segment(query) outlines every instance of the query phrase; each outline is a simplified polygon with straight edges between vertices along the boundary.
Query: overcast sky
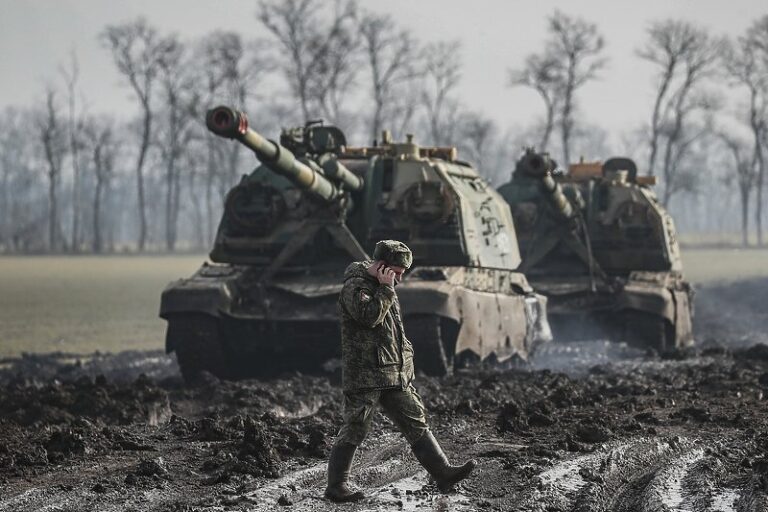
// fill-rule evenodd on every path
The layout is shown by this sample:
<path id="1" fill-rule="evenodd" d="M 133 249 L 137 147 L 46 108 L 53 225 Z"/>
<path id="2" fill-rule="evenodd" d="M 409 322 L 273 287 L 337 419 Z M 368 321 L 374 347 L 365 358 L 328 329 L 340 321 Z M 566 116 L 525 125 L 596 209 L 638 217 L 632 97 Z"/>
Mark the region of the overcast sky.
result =
<path id="1" fill-rule="evenodd" d="M 671 17 L 688 20 L 724 35 L 739 36 L 756 17 L 768 14 L 768 4 L 763 0 L 582 0 L 560 1 L 480 0 L 463 1 L 435 0 L 361 0 L 362 7 L 391 14 L 424 41 L 460 39 L 463 45 L 463 76 L 459 90 L 465 103 L 493 118 L 503 127 L 527 123 L 542 112 L 542 106 L 536 94 L 526 89 L 507 87 L 508 69 L 521 65 L 526 55 L 539 50 L 545 37 L 546 19 L 556 8 L 596 23 L 605 37 L 609 64 L 600 81 L 588 84 L 579 95 L 580 109 L 588 119 L 610 129 L 621 129 L 647 121 L 653 94 L 651 67 L 635 56 L 634 51 L 642 43 L 649 21 Z M 76 50 L 80 59 L 82 88 L 92 111 L 111 111 L 125 117 L 135 111 L 128 90 L 122 86 L 108 54 L 97 42 L 97 35 L 105 24 L 126 21 L 142 14 L 162 30 L 178 32 L 181 36 L 196 37 L 214 29 L 235 30 L 246 36 L 267 36 L 255 17 L 257 0 L 0 0 L 0 106 L 31 103 L 42 97 L 45 80 L 58 80 L 57 67 L 66 60 L 71 47 Z"/>

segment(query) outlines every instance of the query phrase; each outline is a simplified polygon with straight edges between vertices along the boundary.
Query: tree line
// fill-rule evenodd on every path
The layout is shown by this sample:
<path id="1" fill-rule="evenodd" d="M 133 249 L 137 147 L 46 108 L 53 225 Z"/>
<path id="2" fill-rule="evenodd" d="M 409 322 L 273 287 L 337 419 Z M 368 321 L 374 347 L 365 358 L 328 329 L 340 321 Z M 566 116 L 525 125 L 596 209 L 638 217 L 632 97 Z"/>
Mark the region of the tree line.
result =
<path id="1" fill-rule="evenodd" d="M 768 15 L 756 20 L 737 38 L 729 39 L 682 20 L 652 21 L 632 58 L 649 62 L 656 71 L 648 87 L 654 98 L 643 126 L 629 126 L 619 135 L 620 147 L 610 147 L 608 131 L 582 113 L 579 94 L 588 83 L 601 79 L 612 63 L 605 56 L 607 44 L 597 24 L 559 11 L 550 14 L 539 50 L 510 65 L 508 87 L 528 87 L 540 96 L 542 115 L 533 125 L 502 126 L 469 106 L 457 91 L 463 75 L 460 40 L 423 42 L 388 15 L 368 12 L 355 0 L 339 1 L 330 11 L 318 0 L 263 0 L 254 15 L 262 36 L 249 39 L 235 32 L 214 31 L 193 40 L 163 32 L 143 18 L 106 26 L 97 37 L 135 105 L 135 115 L 124 121 L 107 112 L 91 112 L 81 90 L 78 58 L 73 52 L 47 84 L 35 105 L 7 107 L 0 116 L 0 252 L 85 252 L 202 250 L 210 246 L 227 192 L 255 163 L 238 144 L 223 144 L 203 126 L 205 109 L 223 102 L 254 114 L 253 125 L 272 138 L 280 128 L 318 119 L 341 126 L 351 140 L 369 144 L 389 128 L 397 138 L 413 132 L 423 144 L 457 145 L 464 159 L 470 160 L 496 186 L 507 180 L 522 147 L 534 144 L 567 163 L 583 157 L 599 160 L 621 152 L 637 159 L 646 174 L 660 176 L 659 201 L 672 209 L 683 226 L 701 223 L 700 205 L 714 195 L 722 199 L 706 209 L 715 229 L 740 229 L 745 246 L 752 228 L 758 245 L 763 245 L 766 130 L 768 87 Z M 738 199 L 739 215 L 724 198 L 729 193 Z"/>

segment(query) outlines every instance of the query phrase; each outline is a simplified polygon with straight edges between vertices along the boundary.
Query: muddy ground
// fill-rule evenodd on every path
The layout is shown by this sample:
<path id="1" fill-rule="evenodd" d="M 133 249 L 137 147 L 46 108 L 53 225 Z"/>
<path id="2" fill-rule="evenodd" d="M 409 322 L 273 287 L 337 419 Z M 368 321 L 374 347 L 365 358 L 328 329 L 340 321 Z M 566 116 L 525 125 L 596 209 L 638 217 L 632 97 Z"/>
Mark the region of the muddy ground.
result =
<path id="1" fill-rule="evenodd" d="M 477 369 L 439 380 L 420 376 L 416 383 L 430 412 L 430 423 L 449 455 L 477 458 L 479 469 L 451 495 L 439 495 L 390 423 L 381 416 L 358 458 L 353 481 L 370 491 L 364 503 L 335 507 L 322 500 L 327 452 L 341 414 L 341 391 L 334 379 L 289 374 L 273 382 L 221 382 L 212 377 L 193 390 L 183 386 L 174 359 L 161 353 L 133 352 L 83 357 L 55 353 L 0 361 L 0 511 L 63 510 L 168 510 L 528 510 L 559 511 L 768 510 L 768 307 L 768 279 L 702 288 L 697 299 L 697 349 L 684 354 L 660 356 L 601 341 L 551 346 L 542 351 L 533 367 L 505 372 Z"/>

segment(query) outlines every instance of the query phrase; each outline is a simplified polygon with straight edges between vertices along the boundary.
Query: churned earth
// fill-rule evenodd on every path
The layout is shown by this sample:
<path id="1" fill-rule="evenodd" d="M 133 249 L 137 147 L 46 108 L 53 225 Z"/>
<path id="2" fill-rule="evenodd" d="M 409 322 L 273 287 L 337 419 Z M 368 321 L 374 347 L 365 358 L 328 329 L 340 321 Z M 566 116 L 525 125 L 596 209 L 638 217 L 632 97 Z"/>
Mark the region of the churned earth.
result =
<path id="1" fill-rule="evenodd" d="M 697 348 L 687 353 L 661 356 L 602 341 L 549 346 L 541 351 L 532 367 L 507 371 L 476 369 L 440 379 L 419 376 L 416 384 L 429 410 L 431 425 L 448 453 L 455 458 L 476 457 L 478 470 L 452 494 L 441 496 L 390 423 L 381 416 L 356 461 L 353 480 L 370 494 L 363 503 L 335 506 L 323 500 L 326 456 L 341 416 L 341 391 L 334 377 L 287 375 L 273 381 L 223 382 L 211 377 L 193 389 L 183 386 L 174 359 L 159 352 L 125 352 L 115 355 L 48 354 L 0 360 L 0 511 L 63 510 L 211 511 L 238 510 L 352 510 L 731 511 L 768 511 L 768 363 L 768 279 L 703 287 L 697 296 Z"/>

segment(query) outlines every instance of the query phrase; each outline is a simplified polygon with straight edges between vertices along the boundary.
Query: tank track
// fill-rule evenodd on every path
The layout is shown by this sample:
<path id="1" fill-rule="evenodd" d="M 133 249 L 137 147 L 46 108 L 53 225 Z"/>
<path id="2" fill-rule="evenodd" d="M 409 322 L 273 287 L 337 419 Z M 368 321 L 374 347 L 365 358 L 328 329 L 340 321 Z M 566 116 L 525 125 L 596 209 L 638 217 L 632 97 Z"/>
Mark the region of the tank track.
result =
<path id="1" fill-rule="evenodd" d="M 414 347 L 414 361 L 416 371 L 420 371 L 429 376 L 442 376 L 451 374 L 453 370 L 453 351 L 448 351 L 441 326 L 441 318 L 436 315 L 409 315 L 404 318 L 406 335 Z"/>
<path id="2" fill-rule="evenodd" d="M 232 377 L 227 370 L 227 361 L 222 343 L 217 319 L 208 315 L 196 314 L 187 314 L 183 315 L 174 315 L 168 319 L 167 344 L 175 350 L 182 377 L 189 384 L 193 384 L 199 381 L 205 371 L 219 378 L 224 379 Z"/>
<path id="3" fill-rule="evenodd" d="M 641 349 L 652 349 L 660 353 L 670 352 L 677 350 L 674 325 L 667 319 L 649 312 L 637 310 L 625 310 L 600 316 L 570 315 L 562 315 L 551 317 L 550 322 L 553 327 L 554 341 L 566 343 L 570 341 L 583 340 L 608 339 L 615 341 L 622 341 L 634 347 Z"/>
<path id="4" fill-rule="evenodd" d="M 676 350 L 674 327 L 669 321 L 662 317 L 648 312 L 631 310 L 624 313 L 624 330 L 622 338 L 630 345 L 640 348 L 650 348 L 655 350 L 659 353 L 663 353 Z"/>

